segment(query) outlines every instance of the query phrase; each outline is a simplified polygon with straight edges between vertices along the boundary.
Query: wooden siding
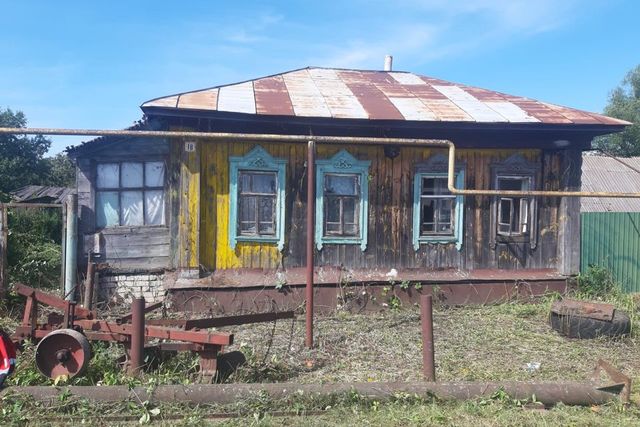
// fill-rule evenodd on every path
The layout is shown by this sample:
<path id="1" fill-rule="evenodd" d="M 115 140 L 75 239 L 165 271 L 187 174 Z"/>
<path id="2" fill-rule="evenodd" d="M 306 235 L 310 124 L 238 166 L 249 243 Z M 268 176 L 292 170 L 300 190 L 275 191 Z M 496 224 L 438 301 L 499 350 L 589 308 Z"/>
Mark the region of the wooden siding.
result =
<path id="1" fill-rule="evenodd" d="M 97 252 L 102 255 L 100 262 L 108 263 L 110 268 L 130 270 L 168 268 L 173 264 L 170 255 L 170 227 L 175 217 L 171 214 L 173 205 L 169 190 L 174 187 L 170 172 L 172 167 L 167 166 L 165 173 L 167 185 L 165 186 L 166 226 L 126 227 L 116 227 L 98 230 L 95 223 L 95 169 L 97 163 L 104 162 L 168 160 L 169 143 L 164 139 L 126 138 L 117 138 L 102 143 L 98 149 L 77 158 L 77 167 L 76 182 L 78 194 L 78 214 L 79 266 L 86 266 L 86 253 Z"/>
<path id="2" fill-rule="evenodd" d="M 350 269 L 379 269 L 402 268 L 436 270 L 447 269 L 466 270 L 488 268 L 515 269 L 558 268 L 558 209 L 560 202 L 557 198 L 539 199 L 538 204 L 538 246 L 532 250 L 527 243 L 498 243 L 495 250 L 490 248 L 490 197 L 465 197 L 465 218 L 464 243 L 460 251 L 455 248 L 455 244 L 424 244 L 415 252 L 412 242 L 413 177 L 416 163 L 425 161 L 443 150 L 403 147 L 398 157 L 390 159 L 385 156 L 383 146 L 340 146 L 318 145 L 317 159 L 327 159 L 344 147 L 358 159 L 371 161 L 369 181 L 368 246 L 363 252 L 358 245 L 328 244 L 315 253 L 316 266 L 343 266 Z M 229 193 L 228 156 L 243 156 L 254 147 L 255 143 L 233 143 L 218 142 L 201 144 L 200 230 L 199 235 L 200 265 L 209 271 L 240 268 L 273 269 L 302 267 L 305 263 L 306 144 L 265 144 L 261 146 L 274 157 L 287 159 L 285 246 L 281 253 L 273 243 L 240 243 L 233 251 L 228 243 Z M 457 162 L 465 162 L 466 188 L 491 188 L 491 165 L 517 153 L 542 166 L 537 180 L 545 190 L 559 190 L 561 183 L 560 157 L 557 152 L 534 150 L 484 149 L 480 150 L 462 149 L 457 151 Z"/>

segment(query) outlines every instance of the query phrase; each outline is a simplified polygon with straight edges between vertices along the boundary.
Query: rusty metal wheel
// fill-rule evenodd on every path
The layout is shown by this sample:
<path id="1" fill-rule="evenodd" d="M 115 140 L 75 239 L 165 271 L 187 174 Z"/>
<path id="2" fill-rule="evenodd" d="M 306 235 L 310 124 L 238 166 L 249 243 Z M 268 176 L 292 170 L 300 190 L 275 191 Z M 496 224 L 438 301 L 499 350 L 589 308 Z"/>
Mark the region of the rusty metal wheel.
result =
<path id="1" fill-rule="evenodd" d="M 79 332 L 72 329 L 59 329 L 50 333 L 41 340 L 37 346 L 35 358 L 37 368 L 44 375 L 52 379 L 65 375 L 70 378 L 83 373 L 89 363 L 91 354 L 89 342 L 85 336 Z"/>

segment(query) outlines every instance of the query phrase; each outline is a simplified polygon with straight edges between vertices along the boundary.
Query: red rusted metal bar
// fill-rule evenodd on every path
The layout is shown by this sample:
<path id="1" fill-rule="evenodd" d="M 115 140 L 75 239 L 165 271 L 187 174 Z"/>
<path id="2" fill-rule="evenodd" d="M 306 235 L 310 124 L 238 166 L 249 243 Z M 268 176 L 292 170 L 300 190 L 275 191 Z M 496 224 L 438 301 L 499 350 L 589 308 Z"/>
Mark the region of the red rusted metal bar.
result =
<path id="1" fill-rule="evenodd" d="M 422 330 L 423 352 L 423 371 L 425 380 L 432 382 L 436 380 L 435 371 L 434 348 L 433 327 L 432 300 L 432 295 L 423 295 L 421 298 L 421 316 Z"/>
<path id="2" fill-rule="evenodd" d="M 567 405 L 599 405 L 619 399 L 619 391 L 601 389 L 588 382 L 461 382 L 431 383 L 423 382 L 413 382 L 382 383 L 376 382 L 352 383 L 348 382 L 316 384 L 284 383 L 249 383 L 174 385 L 160 385 L 152 389 L 148 387 L 106 386 L 93 387 L 85 386 L 56 387 L 46 386 L 12 387 L 3 392 L 29 395 L 38 401 L 55 402 L 63 395 L 69 395 L 93 401 L 148 401 L 152 403 L 165 402 L 187 402 L 193 404 L 206 404 L 217 403 L 224 404 L 240 402 L 258 395 L 265 395 L 277 400 L 301 394 L 308 395 L 334 395 L 344 393 L 355 393 L 372 399 L 381 400 L 392 399 L 400 394 L 414 396 L 435 397 L 445 400 L 464 400 L 489 398 L 499 391 L 514 399 L 523 400 L 535 397 L 536 401 L 548 406 L 560 403 Z"/>
<path id="3" fill-rule="evenodd" d="M 306 345 L 309 349 L 313 347 L 313 316 L 314 307 L 313 296 L 314 262 L 314 249 L 315 225 L 314 221 L 315 207 L 315 143 L 312 139 L 308 141 L 307 172 L 307 199 L 306 232 L 307 236 L 306 247 L 306 341 Z"/>
<path id="4" fill-rule="evenodd" d="M 22 284 L 18 284 L 13 288 L 17 293 L 28 297 L 32 296 L 40 303 L 62 310 L 65 310 L 66 306 L 66 301 L 60 297 L 41 291 L 32 288 Z M 88 319 L 92 319 L 94 316 L 93 312 L 82 307 L 75 307 L 75 315 L 77 318 Z"/>
<path id="5" fill-rule="evenodd" d="M 144 313 L 146 314 L 155 310 L 162 307 L 163 303 L 159 302 L 145 307 L 144 309 Z M 132 318 L 132 312 L 129 313 L 121 317 L 116 320 L 118 323 L 122 323 L 129 322 Z"/>
<path id="6" fill-rule="evenodd" d="M 144 363 L 145 324 L 145 316 L 144 312 L 145 308 L 145 302 L 144 298 L 135 298 L 132 303 L 131 311 L 132 315 L 131 336 L 130 358 L 129 371 L 130 375 L 137 375 L 143 367 Z"/>
<path id="7" fill-rule="evenodd" d="M 89 254 L 87 268 L 84 293 L 84 301 L 83 305 L 85 309 L 90 310 L 92 309 L 93 298 L 94 288 L 95 264 L 91 258 L 91 254 Z"/>
<path id="8" fill-rule="evenodd" d="M 181 329 L 147 325 L 145 328 L 145 334 L 147 338 L 155 338 L 178 341 L 184 341 L 205 344 L 228 345 L 233 344 L 233 334 L 222 332 L 192 331 L 186 331 Z M 99 320 L 76 320 L 75 325 L 79 326 L 86 330 L 96 332 L 102 332 L 115 334 L 132 335 L 132 325 L 127 323 L 121 324 Z"/>
<path id="9" fill-rule="evenodd" d="M 180 327 L 187 330 L 196 328 L 201 329 L 254 323 L 267 322 L 283 319 L 290 319 L 295 317 L 295 311 L 285 311 L 281 312 L 274 312 L 221 317 L 211 318 L 191 319 L 187 320 L 183 319 L 151 319 L 147 321 L 148 325 Z"/>

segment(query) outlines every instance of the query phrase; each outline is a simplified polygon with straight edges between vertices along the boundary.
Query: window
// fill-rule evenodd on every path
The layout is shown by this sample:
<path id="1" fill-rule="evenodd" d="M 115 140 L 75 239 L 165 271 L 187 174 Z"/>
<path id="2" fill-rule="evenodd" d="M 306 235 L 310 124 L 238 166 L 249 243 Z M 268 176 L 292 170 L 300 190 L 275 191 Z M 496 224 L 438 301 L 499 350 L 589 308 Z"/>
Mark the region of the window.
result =
<path id="1" fill-rule="evenodd" d="M 229 239 L 231 248 L 235 248 L 238 242 L 276 242 L 280 251 L 284 248 L 284 236 L 283 227 L 284 219 L 285 177 L 286 159 L 275 159 L 261 147 L 257 146 L 244 157 L 230 157 L 230 214 Z"/>
<path id="2" fill-rule="evenodd" d="M 497 243 L 522 243 L 528 242 L 532 250 L 537 246 L 537 221 L 536 202 L 535 198 L 504 194 L 493 197 L 491 214 L 492 228 L 490 246 L 495 250 Z M 525 159 L 522 155 L 514 154 L 503 162 L 492 165 L 492 174 L 493 188 L 497 190 L 521 192 L 535 190 L 535 178 L 540 170 L 540 165 Z"/>
<path id="3" fill-rule="evenodd" d="M 452 195 L 448 189 L 447 179 L 447 158 L 442 155 L 438 155 L 426 162 L 416 166 L 416 173 L 414 177 L 413 249 L 418 250 L 421 244 L 434 243 L 455 243 L 458 250 L 462 247 L 463 216 L 464 212 L 463 197 Z M 464 188 L 464 172 L 462 168 L 457 168 L 455 174 L 455 184 L 457 188 Z"/>
<path id="4" fill-rule="evenodd" d="M 96 218 L 96 224 L 98 228 L 121 226 L 165 225 L 164 180 L 165 167 L 163 161 L 154 161 L 150 162 L 135 162 L 101 163 L 96 166 L 96 202 L 95 206 Z"/>
<path id="5" fill-rule="evenodd" d="M 530 218 L 529 213 L 529 199 L 522 197 L 507 197 L 499 196 L 498 205 L 497 234 L 507 236 L 513 236 L 526 235 L 529 231 L 530 227 L 529 222 Z M 518 176 L 497 176 L 497 189 L 501 190 L 522 191 L 526 191 L 530 190 L 530 186 L 531 178 Z"/>
<path id="6" fill-rule="evenodd" d="M 316 161 L 316 245 L 319 250 L 327 243 L 338 244 L 359 244 L 362 250 L 366 250 L 367 240 L 368 181 L 370 161 L 360 161 L 344 150 L 342 150 L 330 159 Z"/>

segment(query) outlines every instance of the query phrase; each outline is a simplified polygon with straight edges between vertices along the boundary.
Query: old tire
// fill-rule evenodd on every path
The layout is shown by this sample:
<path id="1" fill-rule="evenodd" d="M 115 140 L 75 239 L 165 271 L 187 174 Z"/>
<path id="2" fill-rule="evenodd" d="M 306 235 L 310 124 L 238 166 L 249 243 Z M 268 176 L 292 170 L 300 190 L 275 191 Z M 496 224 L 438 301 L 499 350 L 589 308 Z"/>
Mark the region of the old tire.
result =
<path id="1" fill-rule="evenodd" d="M 592 339 L 601 336 L 617 337 L 630 334 L 631 328 L 631 322 L 629 316 L 624 312 L 619 310 L 615 310 L 612 320 L 608 321 L 584 317 L 568 315 L 563 315 L 553 312 L 550 315 L 550 323 L 552 328 L 561 334 L 570 338 Z"/>

